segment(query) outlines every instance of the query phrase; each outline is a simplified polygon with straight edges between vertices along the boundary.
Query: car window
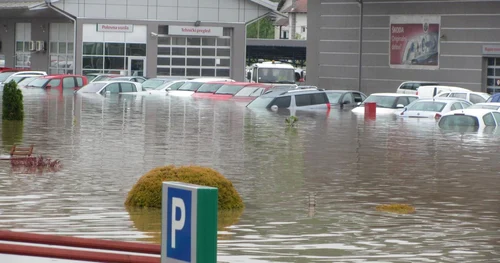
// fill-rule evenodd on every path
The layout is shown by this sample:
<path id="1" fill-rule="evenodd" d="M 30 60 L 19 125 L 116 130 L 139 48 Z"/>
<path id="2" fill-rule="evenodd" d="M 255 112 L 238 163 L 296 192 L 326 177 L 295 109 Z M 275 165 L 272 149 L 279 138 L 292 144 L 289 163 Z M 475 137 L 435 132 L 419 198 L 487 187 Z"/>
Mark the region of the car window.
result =
<path id="1" fill-rule="evenodd" d="M 437 96 L 439 97 L 449 97 L 447 96 L 451 93 L 444 92 L 446 93 L 442 93 Z"/>
<path id="2" fill-rule="evenodd" d="M 259 96 L 263 94 L 261 93 L 263 93 L 265 89 L 261 87 L 257 89 L 252 92 L 249 96 L 252 97 L 257 97 Z"/>
<path id="3" fill-rule="evenodd" d="M 410 111 L 423 111 L 440 112 L 443 110 L 446 105 L 447 104 L 442 102 L 428 101 L 421 101 L 410 105 L 408 109 Z"/>
<path id="4" fill-rule="evenodd" d="M 291 96 L 286 96 L 282 97 L 279 97 L 274 100 L 273 103 L 270 104 L 270 106 L 274 106 L 275 105 L 279 107 L 277 108 L 289 108 L 290 106 L 291 100 Z"/>
<path id="5" fill-rule="evenodd" d="M 458 98 L 467 99 L 467 94 L 465 93 L 452 93 L 451 92 L 450 97 L 454 97 Z"/>
<path id="6" fill-rule="evenodd" d="M 494 118 L 492 114 L 491 113 L 487 113 L 487 114 L 483 116 L 483 120 L 486 126 L 496 126 L 496 123 Z"/>
<path id="7" fill-rule="evenodd" d="M 497 125 L 500 124 L 500 113 L 498 112 L 492 112 L 493 115 L 496 121 Z"/>
<path id="8" fill-rule="evenodd" d="M 177 82 L 179 83 L 175 83 L 169 86 L 170 90 L 177 90 L 186 82 Z"/>
<path id="9" fill-rule="evenodd" d="M 341 92 L 328 92 L 327 95 L 330 103 L 334 103 L 335 104 L 340 103 L 339 100 L 343 93 Z"/>
<path id="10" fill-rule="evenodd" d="M 136 92 L 135 85 L 131 83 L 120 83 L 121 88 L 121 92 Z"/>
<path id="11" fill-rule="evenodd" d="M 470 101 L 475 104 L 477 103 L 481 103 L 487 101 L 484 98 L 476 94 L 470 94 Z"/>
<path id="12" fill-rule="evenodd" d="M 349 104 L 353 103 L 354 100 L 352 94 L 350 93 L 345 93 L 343 97 L 342 102 L 344 104 Z"/>
<path id="13" fill-rule="evenodd" d="M 103 92 L 118 93 L 120 92 L 120 88 L 119 83 L 112 83 L 108 85 L 103 91 Z"/>
<path id="14" fill-rule="evenodd" d="M 408 97 L 399 97 L 397 101 L 396 106 L 400 104 L 404 105 L 405 106 L 409 104 L 409 102 Z"/>
<path id="15" fill-rule="evenodd" d="M 305 94 L 301 95 L 297 95 L 295 96 L 296 106 L 300 107 L 301 106 L 307 106 L 312 105 L 312 98 L 311 94 Z"/>
<path id="16" fill-rule="evenodd" d="M 59 79 L 53 79 L 51 80 L 46 84 L 49 85 L 52 87 L 59 87 L 61 82 L 61 80 Z"/>
<path id="17" fill-rule="evenodd" d="M 469 107 L 473 105 L 472 104 L 468 102 L 464 101 L 460 102 L 462 104 L 462 106 L 464 109 Z"/>
<path id="18" fill-rule="evenodd" d="M 447 115 L 449 116 L 444 116 L 440 119 L 439 123 L 439 127 L 442 128 L 448 128 L 460 126 L 479 126 L 479 122 L 477 118 L 473 116 L 463 115 Z"/>
<path id="19" fill-rule="evenodd" d="M 420 85 L 419 83 L 412 83 L 412 84 L 410 88 L 410 89 L 416 91 Z"/>
<path id="20" fill-rule="evenodd" d="M 64 89 L 69 88 L 75 88 L 75 81 L 73 77 L 67 77 L 63 78 L 63 87 Z"/>
<path id="21" fill-rule="evenodd" d="M 409 103 L 413 103 L 412 102 L 417 100 L 419 98 L 415 97 L 407 97 L 409 101 Z"/>
<path id="22" fill-rule="evenodd" d="M 146 79 L 140 78 L 135 78 L 136 82 L 141 83 L 143 83 L 145 80 Z"/>
<path id="23" fill-rule="evenodd" d="M 457 102 L 453 103 L 450 109 L 453 110 L 458 110 L 463 108 L 461 103 Z"/>
<path id="24" fill-rule="evenodd" d="M 257 87 L 244 87 L 244 88 L 239 91 L 239 92 L 235 94 L 236 97 L 243 96 L 250 96 L 250 94 L 252 94 L 257 89 L 259 88 Z"/>
<path id="25" fill-rule="evenodd" d="M 364 99 L 360 93 L 355 92 L 353 93 L 352 93 L 354 100 L 355 103 L 363 102 Z"/>
<path id="26" fill-rule="evenodd" d="M 402 89 L 406 90 L 407 89 L 411 89 L 411 85 L 413 84 L 410 83 L 406 83 L 402 85 L 401 88 Z"/>
<path id="27" fill-rule="evenodd" d="M 83 85 L 83 79 L 80 77 L 76 77 L 77 85 L 78 87 L 82 87 Z"/>

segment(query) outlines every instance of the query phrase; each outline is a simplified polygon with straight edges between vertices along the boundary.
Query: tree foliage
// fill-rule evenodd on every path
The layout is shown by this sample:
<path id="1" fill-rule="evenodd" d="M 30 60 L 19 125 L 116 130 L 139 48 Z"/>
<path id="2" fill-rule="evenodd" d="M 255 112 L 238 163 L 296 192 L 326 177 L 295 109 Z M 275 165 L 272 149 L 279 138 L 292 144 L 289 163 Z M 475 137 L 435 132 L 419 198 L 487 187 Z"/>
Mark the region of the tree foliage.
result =
<path id="1" fill-rule="evenodd" d="M 7 120 L 22 121 L 24 117 L 23 96 L 21 90 L 17 88 L 17 84 L 14 80 L 10 82 L 5 84 L 3 92 L 3 96 L 2 119 Z"/>
<path id="2" fill-rule="evenodd" d="M 247 38 L 253 38 L 270 39 L 274 39 L 275 34 L 274 29 L 275 31 L 275 25 L 274 27 L 273 23 L 270 18 L 266 17 L 265 17 L 249 25 L 247 29 Z"/>

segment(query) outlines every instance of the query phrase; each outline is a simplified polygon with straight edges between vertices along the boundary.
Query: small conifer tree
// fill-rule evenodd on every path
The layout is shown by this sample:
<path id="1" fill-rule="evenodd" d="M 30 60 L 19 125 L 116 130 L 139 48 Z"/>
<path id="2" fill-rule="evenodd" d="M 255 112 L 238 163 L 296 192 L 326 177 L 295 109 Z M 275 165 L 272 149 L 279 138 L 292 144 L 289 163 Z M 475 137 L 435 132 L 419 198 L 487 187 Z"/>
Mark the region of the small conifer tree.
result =
<path id="1" fill-rule="evenodd" d="M 5 84 L 3 92 L 3 100 L 2 115 L 2 119 L 5 120 L 22 121 L 24 118 L 23 95 L 20 89 L 17 88 L 17 84 L 15 81 L 11 81 Z"/>

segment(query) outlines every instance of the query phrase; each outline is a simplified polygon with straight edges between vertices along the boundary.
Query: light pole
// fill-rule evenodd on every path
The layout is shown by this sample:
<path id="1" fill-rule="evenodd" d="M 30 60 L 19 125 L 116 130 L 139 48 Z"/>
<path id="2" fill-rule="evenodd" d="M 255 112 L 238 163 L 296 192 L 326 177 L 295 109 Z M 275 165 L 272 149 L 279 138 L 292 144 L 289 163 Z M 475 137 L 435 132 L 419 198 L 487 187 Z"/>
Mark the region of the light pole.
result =
<path id="1" fill-rule="evenodd" d="M 360 8 L 359 17 L 359 53 L 358 72 L 358 90 L 361 91 L 362 81 L 362 63 L 363 43 L 363 0 L 357 0 L 359 4 Z"/>

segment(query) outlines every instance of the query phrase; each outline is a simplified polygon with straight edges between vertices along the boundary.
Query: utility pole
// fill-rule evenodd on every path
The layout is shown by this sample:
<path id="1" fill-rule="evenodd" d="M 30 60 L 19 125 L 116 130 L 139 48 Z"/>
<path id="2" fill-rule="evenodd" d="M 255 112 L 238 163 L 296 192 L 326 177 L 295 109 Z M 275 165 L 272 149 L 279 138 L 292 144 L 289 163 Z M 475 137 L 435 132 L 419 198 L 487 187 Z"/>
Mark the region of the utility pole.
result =
<path id="1" fill-rule="evenodd" d="M 257 39 L 261 38 L 260 37 L 260 20 L 261 20 L 260 18 L 257 22 Z"/>
<path id="2" fill-rule="evenodd" d="M 358 91 L 361 91 L 362 83 L 362 63 L 363 43 L 363 11 L 364 13 L 363 6 L 363 0 L 357 0 L 360 6 L 359 23 L 359 49 L 358 76 Z"/>

